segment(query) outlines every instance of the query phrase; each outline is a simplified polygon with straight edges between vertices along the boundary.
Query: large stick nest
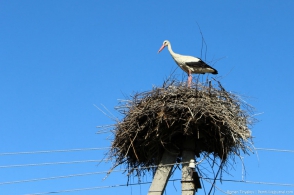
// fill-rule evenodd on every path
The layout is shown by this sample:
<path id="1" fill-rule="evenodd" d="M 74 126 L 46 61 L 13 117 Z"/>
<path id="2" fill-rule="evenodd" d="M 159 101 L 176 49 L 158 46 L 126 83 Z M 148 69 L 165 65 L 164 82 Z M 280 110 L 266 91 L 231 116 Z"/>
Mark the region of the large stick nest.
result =
<path id="1" fill-rule="evenodd" d="M 130 170 L 130 174 L 134 171 L 139 174 L 138 168 L 158 165 L 165 150 L 170 151 L 175 151 L 179 154 L 178 158 L 181 159 L 182 146 L 184 141 L 189 137 L 195 139 L 195 154 L 197 155 L 202 153 L 211 154 L 218 158 L 223 162 L 227 160 L 229 155 L 240 155 L 240 151 L 248 153 L 251 136 L 251 132 L 249 128 L 253 122 L 251 115 L 252 108 L 244 102 L 236 95 L 226 91 L 218 81 L 213 85 L 209 82 L 202 84 L 198 82 L 189 87 L 184 83 L 173 81 L 166 81 L 162 87 L 155 87 L 150 91 L 134 94 L 130 100 L 121 101 L 117 109 L 124 116 L 122 120 L 116 124 L 114 129 L 115 135 L 110 152 L 110 156 L 116 159 L 115 167 L 122 164 L 126 165 Z M 143 169 L 148 171 L 153 169 Z"/>

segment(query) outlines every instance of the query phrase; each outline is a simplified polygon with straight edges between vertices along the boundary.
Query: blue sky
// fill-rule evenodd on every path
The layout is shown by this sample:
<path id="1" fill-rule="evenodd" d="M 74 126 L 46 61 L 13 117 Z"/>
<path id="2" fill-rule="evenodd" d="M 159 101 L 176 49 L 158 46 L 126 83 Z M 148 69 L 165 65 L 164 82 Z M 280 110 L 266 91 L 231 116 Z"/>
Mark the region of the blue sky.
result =
<path id="1" fill-rule="evenodd" d="M 99 150 L 73 152 L 55 152 L 43 154 L 29 154 L 1 155 L 0 160 L 0 183 L 14 181 L 107 171 L 111 167 L 111 163 L 99 163 L 95 162 L 1 168 L 11 165 L 94 160 L 100 160 L 104 158 L 111 143 L 111 133 L 95 134 L 98 130 L 95 126 L 113 124 L 112 120 L 107 117 L 94 106 L 105 107 L 117 117 L 122 117 L 113 109 L 118 103 L 118 99 L 123 99 L 137 91 L 151 90 L 154 85 L 160 86 L 176 67 L 167 50 L 157 53 L 164 40 L 169 39 L 176 53 L 198 56 L 215 67 L 220 73 L 216 76 L 227 90 L 243 95 L 245 100 L 256 108 L 257 118 L 261 121 L 252 128 L 255 147 L 294 150 L 293 141 L 293 88 L 291 79 L 294 61 L 293 55 L 294 43 L 293 34 L 294 2 L 290 0 L 228 1 L 213 0 L 203 1 L 198 0 L 170 1 L 82 1 L 70 0 L 56 1 L 16 0 L 0 2 L 0 89 L 1 93 L 0 110 L 1 121 L 0 125 L 1 139 L 0 153 L 49 150 L 65 150 L 77 148 L 103 148 Z M 105 174 L 99 174 L 51 180 L 0 185 L 0 194 L 31 194 L 35 193 L 126 184 L 127 176 L 117 171 L 104 180 Z M 246 175 L 245 180 L 258 182 L 293 183 L 293 153 L 260 150 L 257 155 L 245 156 Z M 125 187 L 116 187 L 64 193 L 59 194 L 146 194 L 150 184 Z M 259 190 L 290 190 L 294 191 L 294 187 L 227 182 L 216 183 L 223 191 L 232 190 L 246 190 L 253 191 L 257 194 Z M 234 169 L 229 168 L 231 175 L 223 178 L 242 180 L 241 162 L 237 161 Z M 167 186 L 167 194 L 179 194 L 181 189 L 179 180 Z M 201 52 L 201 37 L 197 24 L 201 27 L 207 46 L 206 58 Z M 187 78 L 178 67 L 175 73 L 179 79 Z M 151 176 L 145 176 L 143 182 L 151 181 Z M 176 174 L 173 179 L 180 178 Z M 136 177 L 132 182 L 137 182 Z"/>

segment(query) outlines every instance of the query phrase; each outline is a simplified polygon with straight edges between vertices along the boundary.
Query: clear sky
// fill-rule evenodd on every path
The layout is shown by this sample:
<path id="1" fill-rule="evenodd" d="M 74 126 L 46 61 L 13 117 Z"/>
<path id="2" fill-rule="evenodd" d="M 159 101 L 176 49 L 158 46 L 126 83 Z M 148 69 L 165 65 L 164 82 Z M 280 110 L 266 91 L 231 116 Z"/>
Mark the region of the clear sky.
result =
<path id="1" fill-rule="evenodd" d="M 113 108 L 118 105 L 118 99 L 123 99 L 137 91 L 141 92 L 152 89 L 153 85 L 160 86 L 164 80 L 177 67 L 166 49 L 156 54 L 164 40 L 168 39 L 177 53 L 201 57 L 219 71 L 217 77 L 227 90 L 243 95 L 246 101 L 255 107 L 259 122 L 252 128 L 255 147 L 293 150 L 294 90 L 292 78 L 294 61 L 294 26 L 294 0 L 249 0 L 245 1 L 227 0 L 142 1 L 46 0 L 21 0 L 7 1 L 1 0 L 0 5 L 0 124 L 1 142 L 0 153 L 63 150 L 79 148 L 103 148 L 98 150 L 71 152 L 55 152 L 43 154 L 0 155 L 0 194 L 11 194 L 16 195 L 127 184 L 127 176 L 120 171 L 113 173 L 104 181 L 105 173 L 59 179 L 8 184 L 2 182 L 18 181 L 107 171 L 111 167 L 111 163 L 92 162 L 46 165 L 42 163 L 100 160 L 104 158 L 113 136 L 109 133 L 98 134 L 96 126 L 112 124 L 112 120 L 99 111 L 94 105 L 103 108 L 103 104 L 115 117 L 122 117 Z M 257 155 L 243 156 L 247 173 L 244 179 L 250 181 L 294 184 L 293 167 L 294 153 L 260 150 Z M 294 187 L 228 182 L 218 183 L 217 186 L 224 191 L 252 191 L 257 195 L 259 190 L 290 190 L 294 191 Z M 63 193 L 59 194 L 121 194 L 146 194 L 150 184 L 125 187 L 116 187 Z M 242 166 L 239 160 L 233 168 L 228 169 L 232 176 L 224 175 L 224 179 L 242 180 Z M 167 194 L 180 194 L 180 181 L 176 181 L 167 186 Z M 206 57 L 201 51 L 201 37 L 197 23 L 201 29 L 207 45 Z M 176 73 L 179 79 L 187 78 L 178 67 Z M 153 179 L 147 175 L 141 182 L 147 182 Z M 41 166 L 10 166 L 36 164 Z M 171 179 L 179 179 L 178 174 Z M 198 194 L 204 194 L 202 189 Z M 136 183 L 137 179 L 130 181 Z"/>

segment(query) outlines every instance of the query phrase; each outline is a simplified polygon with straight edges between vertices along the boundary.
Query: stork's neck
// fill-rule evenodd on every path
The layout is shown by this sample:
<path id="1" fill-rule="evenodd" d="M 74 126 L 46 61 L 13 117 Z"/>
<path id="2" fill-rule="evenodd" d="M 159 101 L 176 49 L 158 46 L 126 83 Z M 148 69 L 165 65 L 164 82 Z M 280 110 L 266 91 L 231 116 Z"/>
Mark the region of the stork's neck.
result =
<path id="1" fill-rule="evenodd" d="M 168 49 L 172 57 L 174 58 L 177 57 L 175 56 L 179 54 L 174 53 L 172 49 L 171 44 L 168 44 Z"/>

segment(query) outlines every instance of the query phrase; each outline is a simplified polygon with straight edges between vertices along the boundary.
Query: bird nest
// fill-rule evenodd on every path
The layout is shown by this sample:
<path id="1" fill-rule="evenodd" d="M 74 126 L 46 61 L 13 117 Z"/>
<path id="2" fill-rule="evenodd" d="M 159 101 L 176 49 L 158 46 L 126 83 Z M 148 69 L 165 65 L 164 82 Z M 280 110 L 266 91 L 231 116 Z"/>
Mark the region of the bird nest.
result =
<path id="1" fill-rule="evenodd" d="M 181 154 L 183 150 L 183 142 L 189 138 L 193 138 L 195 146 L 195 154 L 209 154 L 225 163 L 230 155 L 236 155 L 240 156 L 240 150 L 247 154 L 250 152 L 251 134 L 250 128 L 254 120 L 251 116 L 253 108 L 240 99 L 238 95 L 226 91 L 218 81 L 214 81 L 214 84 L 207 82 L 203 84 L 199 82 L 193 83 L 191 87 L 187 87 L 185 83 L 173 80 L 164 82 L 163 87 L 155 87 L 150 91 L 135 94 L 128 100 L 122 100 L 117 108 L 118 111 L 124 115 L 123 119 L 115 124 L 114 129 L 114 139 L 109 154 L 116 162 L 113 168 L 119 165 L 127 165 L 129 172 L 138 175 L 143 172 L 152 170 L 155 171 L 163 155 L 164 151 L 175 151 L 179 154 L 177 160 L 181 160 Z"/>

